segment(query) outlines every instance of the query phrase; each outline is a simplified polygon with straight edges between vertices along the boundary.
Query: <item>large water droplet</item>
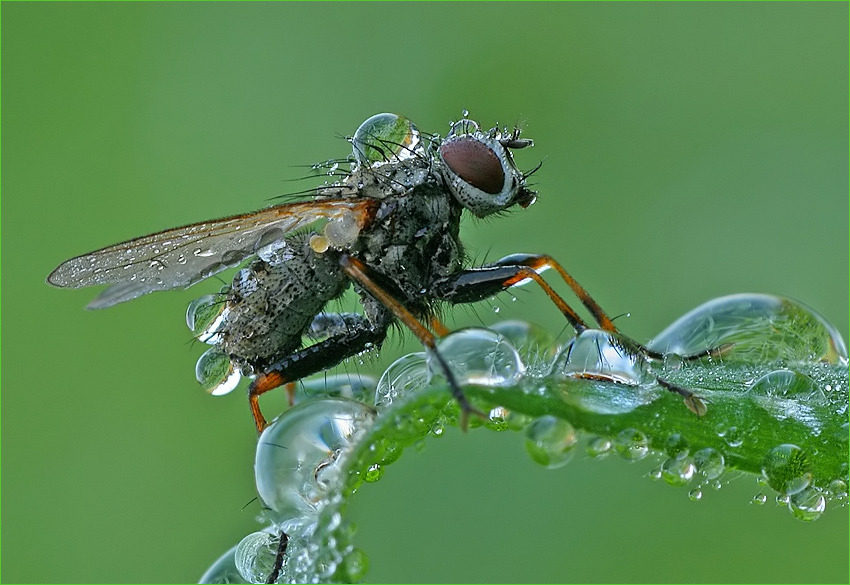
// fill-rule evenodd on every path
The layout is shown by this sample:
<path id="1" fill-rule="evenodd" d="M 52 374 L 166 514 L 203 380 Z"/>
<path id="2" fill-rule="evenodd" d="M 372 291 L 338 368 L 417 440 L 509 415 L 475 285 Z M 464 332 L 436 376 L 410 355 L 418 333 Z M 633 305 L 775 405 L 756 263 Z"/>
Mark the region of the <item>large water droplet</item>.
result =
<path id="1" fill-rule="evenodd" d="M 548 364 L 557 352 L 554 336 L 546 329 L 538 325 L 518 320 L 509 320 L 497 323 L 489 327 L 493 331 L 497 332 L 509 341 L 518 351 L 523 361 L 533 373 L 538 373 L 539 369 L 548 369 Z"/>
<path id="2" fill-rule="evenodd" d="M 550 469 L 561 467 L 569 461 L 578 438 L 575 428 L 570 423 L 549 415 L 537 418 L 526 427 L 526 448 L 532 459 L 539 464 Z"/>
<path id="3" fill-rule="evenodd" d="M 637 461 L 642 459 L 647 455 L 649 448 L 649 441 L 645 434 L 638 430 L 629 428 L 622 431 L 617 435 L 614 444 L 616 451 L 625 459 L 631 461 Z"/>
<path id="4" fill-rule="evenodd" d="M 437 348 L 460 383 L 490 386 L 507 386 L 517 383 L 523 376 L 525 368 L 515 348 L 502 336 L 494 331 L 478 328 L 466 328 L 452 333 L 438 341 Z M 429 354 L 427 361 L 432 374 L 443 375 L 441 365 L 437 359 Z"/>
<path id="5" fill-rule="evenodd" d="M 234 554 L 238 547 L 234 546 L 217 559 L 204 573 L 198 582 L 201 584 L 212 584 L 216 585 L 225 584 L 244 584 L 249 582 L 244 579 L 239 572 L 235 564 Z"/>
<path id="6" fill-rule="evenodd" d="M 563 348 L 556 357 L 552 365 L 551 372 L 571 377 L 612 381 L 630 385 L 636 385 L 653 382 L 654 378 L 649 371 L 648 365 L 632 342 L 615 334 L 595 329 L 588 329 L 580 333 Z"/>
<path id="7" fill-rule="evenodd" d="M 807 455 L 800 447 L 790 444 L 782 444 L 772 449 L 765 457 L 762 463 L 762 472 L 771 487 L 782 494 L 792 495 L 802 491 L 810 484 L 812 478 L 811 471 L 811 463 Z"/>
<path id="8" fill-rule="evenodd" d="M 335 396 L 352 399 L 362 402 L 367 402 L 373 398 L 377 384 L 375 378 L 365 375 L 351 373 L 331 374 L 324 373 L 319 376 L 301 381 L 296 396 L 302 393 L 304 397 L 329 396 Z"/>
<path id="9" fill-rule="evenodd" d="M 776 361 L 784 362 L 803 361 L 808 362 L 847 363 L 847 351 L 840 334 L 824 317 L 802 303 L 778 296 L 759 294 L 738 294 L 715 299 L 698 307 L 677 320 L 648 344 L 649 349 L 663 353 L 672 352 L 681 355 L 692 355 L 731 344 L 723 352 L 723 359 L 755 362 Z"/>
<path id="10" fill-rule="evenodd" d="M 788 503 L 789 509 L 793 516 L 798 519 L 803 521 L 810 522 L 818 519 L 825 510 L 826 500 L 820 489 L 809 487 L 791 496 Z"/>
<path id="11" fill-rule="evenodd" d="M 647 404 L 661 396 L 663 391 L 652 383 L 655 379 L 649 371 L 646 361 L 634 351 L 631 343 L 609 333 L 596 330 L 586 330 L 581 333 L 559 352 L 552 364 L 549 375 L 587 380 L 592 383 L 564 385 L 564 399 L 582 409 L 601 414 L 622 414 Z"/>
<path id="12" fill-rule="evenodd" d="M 705 448 L 698 451 L 694 454 L 693 461 L 698 473 L 707 479 L 714 479 L 720 476 L 725 471 L 725 463 L 723 455 L 717 450 L 710 448 Z"/>
<path id="13" fill-rule="evenodd" d="M 692 459 L 688 457 L 682 458 L 670 458 L 664 461 L 661 467 L 662 477 L 666 483 L 672 486 L 679 487 L 687 485 L 691 480 L 695 472 L 695 466 Z"/>
<path id="14" fill-rule="evenodd" d="M 241 378 L 240 372 L 235 369 L 228 355 L 213 347 L 200 356 L 196 364 L 195 372 L 197 380 L 206 391 L 215 396 L 225 395 L 235 389 Z"/>
<path id="15" fill-rule="evenodd" d="M 412 122 L 405 117 L 390 113 L 382 113 L 373 116 L 362 123 L 351 140 L 355 159 L 360 165 L 369 166 L 413 157 L 421 143 L 420 134 Z"/>
<path id="16" fill-rule="evenodd" d="M 418 352 L 405 355 L 394 362 L 388 367 L 379 380 L 376 389 L 374 402 L 377 407 L 388 406 L 400 397 L 408 395 L 425 386 L 429 382 L 430 377 L 424 352 Z"/>
<path id="17" fill-rule="evenodd" d="M 282 530 L 291 535 L 316 523 L 319 502 L 328 492 L 331 485 L 342 480 L 339 476 L 341 459 L 361 432 L 370 424 L 374 417 L 374 411 L 362 403 L 342 398 L 325 398 L 305 401 L 286 411 L 266 428 L 259 439 L 255 463 L 255 476 L 258 493 L 267 510 L 268 517 Z"/>
<path id="18" fill-rule="evenodd" d="M 265 583 L 274 566 L 280 540 L 280 536 L 263 531 L 248 534 L 237 546 L 234 553 L 234 561 L 236 569 L 246 583 Z"/>

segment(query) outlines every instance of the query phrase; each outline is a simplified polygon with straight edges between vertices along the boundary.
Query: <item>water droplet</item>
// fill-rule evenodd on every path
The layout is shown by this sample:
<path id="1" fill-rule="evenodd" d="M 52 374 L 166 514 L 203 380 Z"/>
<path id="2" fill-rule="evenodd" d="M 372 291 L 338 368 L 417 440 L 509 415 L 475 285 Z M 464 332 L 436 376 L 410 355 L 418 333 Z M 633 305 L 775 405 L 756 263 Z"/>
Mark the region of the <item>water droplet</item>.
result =
<path id="1" fill-rule="evenodd" d="M 339 566 L 339 570 L 335 582 L 348 583 L 358 583 L 362 581 L 368 571 L 369 563 L 366 553 L 356 547 L 353 547 L 345 554 Z"/>
<path id="2" fill-rule="evenodd" d="M 766 494 L 760 492 L 753 496 L 752 503 L 758 505 L 764 505 L 767 501 L 768 498 Z"/>
<path id="3" fill-rule="evenodd" d="M 836 479 L 831 481 L 828 487 L 829 492 L 833 498 L 841 499 L 846 498 L 848 494 L 847 483 L 840 479 Z"/>
<path id="4" fill-rule="evenodd" d="M 510 412 L 502 406 L 495 406 L 488 414 L 488 421 L 486 426 L 492 430 L 499 431 L 503 431 L 508 429 L 507 423 Z"/>
<path id="5" fill-rule="evenodd" d="M 662 476 L 662 471 L 660 467 L 656 467 L 658 468 L 654 468 L 648 473 L 648 477 L 654 481 L 660 480 Z"/>
<path id="6" fill-rule="evenodd" d="M 632 342 L 609 332 L 591 329 L 582 332 L 567 344 L 556 357 L 552 365 L 551 373 L 572 377 L 608 380 L 630 385 L 636 385 L 653 382 L 654 378 L 648 370 L 648 365 Z"/>
<path id="7" fill-rule="evenodd" d="M 786 494 L 778 494 L 775 499 L 777 505 L 780 506 L 787 506 L 791 497 Z"/>
<path id="8" fill-rule="evenodd" d="M 240 372 L 236 371 L 228 355 L 213 347 L 200 356 L 196 364 L 195 372 L 197 380 L 206 391 L 215 396 L 225 395 L 235 389 L 241 378 Z"/>
<path id="9" fill-rule="evenodd" d="M 214 295 L 207 295 L 192 301 L 187 308 L 186 319 L 187 326 L 196 338 L 203 343 L 213 344 L 217 342 L 215 334 L 224 321 L 225 305 L 220 298 Z"/>
<path id="10" fill-rule="evenodd" d="M 617 452 L 625 459 L 631 461 L 637 461 L 642 459 L 647 455 L 649 448 L 649 441 L 644 433 L 635 429 L 625 429 L 618 434 L 614 442 L 614 446 Z"/>
<path id="11" fill-rule="evenodd" d="M 751 395 L 770 397 L 809 399 L 817 389 L 812 379 L 807 376 L 792 370 L 780 369 L 768 373 L 757 379 L 749 389 Z"/>
<path id="12" fill-rule="evenodd" d="M 704 448 L 695 453 L 693 459 L 694 464 L 699 474 L 708 479 L 714 479 L 720 476 L 725 471 L 725 463 L 723 455 L 714 449 L 710 448 Z"/>
<path id="13" fill-rule="evenodd" d="M 262 531 L 247 535 L 237 546 L 234 553 L 234 563 L 237 570 L 246 583 L 265 583 L 273 569 L 281 536 Z"/>
<path id="14" fill-rule="evenodd" d="M 695 467 L 691 458 L 686 457 L 684 458 L 670 458 L 664 461 L 661 466 L 662 476 L 665 482 L 672 486 L 679 487 L 686 485 L 690 482 L 695 472 Z"/>
<path id="15" fill-rule="evenodd" d="M 798 519 L 803 521 L 810 522 L 818 519 L 825 510 L 826 500 L 821 490 L 813 487 L 809 487 L 790 496 L 788 503 L 789 509 L 793 516 Z"/>
<path id="16" fill-rule="evenodd" d="M 234 554 L 237 547 L 233 546 L 218 559 L 204 572 L 198 583 L 203 584 L 229 584 L 250 583 L 244 580 L 235 565 Z"/>
<path id="17" fill-rule="evenodd" d="M 533 461 L 550 469 L 558 468 L 566 464 L 571 458 L 573 449 L 578 438 L 575 428 L 570 423 L 549 415 L 537 418 L 525 428 L 526 439 L 525 444 L 527 450 Z"/>
<path id="18" fill-rule="evenodd" d="M 355 159 L 360 165 L 372 166 L 413 157 L 421 148 L 421 135 L 411 121 L 404 117 L 389 113 L 382 113 L 373 116 L 362 123 L 355 133 L 351 141 Z"/>
<path id="19" fill-rule="evenodd" d="M 649 343 L 648 348 L 661 353 L 673 352 L 680 355 L 691 355 L 726 346 L 722 352 L 723 359 L 764 363 L 768 361 L 794 361 L 847 363 L 847 351 L 840 334 L 824 317 L 802 303 L 781 297 L 761 294 L 738 294 L 715 299 L 698 307 L 676 321 Z"/>
<path id="20" fill-rule="evenodd" d="M 500 307 L 496 305 L 496 306 L 493 307 L 493 312 L 497 314 L 501 311 Z"/>
<path id="21" fill-rule="evenodd" d="M 743 443 L 743 433 L 737 427 L 733 426 L 728 429 L 724 435 L 724 441 L 731 447 L 740 447 Z"/>
<path id="22" fill-rule="evenodd" d="M 689 443 L 685 437 L 679 433 L 675 433 L 670 435 L 665 442 L 664 449 L 665 453 L 671 457 L 679 459 L 686 457 L 689 453 L 690 447 Z"/>
<path id="23" fill-rule="evenodd" d="M 377 380 L 369 375 L 350 373 L 331 374 L 323 373 L 314 377 L 301 381 L 298 389 L 297 394 L 303 394 L 303 397 L 330 396 L 348 398 L 363 402 L 372 400 L 376 392 Z"/>
<path id="24" fill-rule="evenodd" d="M 703 494 L 701 490 L 699 489 L 694 489 L 689 492 L 689 499 L 693 501 L 698 501 L 702 499 Z"/>
<path id="25" fill-rule="evenodd" d="M 377 464 L 373 464 L 367 468 L 366 472 L 364 477 L 365 481 L 372 483 L 378 481 L 382 477 L 384 473 L 384 469 L 381 465 Z"/>
<path id="26" fill-rule="evenodd" d="M 591 457 L 596 458 L 600 458 L 605 456 L 611 451 L 612 443 L 608 438 L 602 437 L 594 437 L 588 443 L 586 449 L 587 454 Z"/>
<path id="27" fill-rule="evenodd" d="M 553 335 L 544 327 L 523 321 L 515 320 L 508 320 L 499 322 L 489 327 L 493 331 L 500 334 L 512 344 L 518 351 L 523 361 L 531 371 L 542 373 L 549 368 L 549 363 L 556 354 L 558 349 Z"/>
<path id="28" fill-rule="evenodd" d="M 326 224 L 323 232 L 326 241 L 328 245 L 338 249 L 344 249 L 350 247 L 357 239 L 360 233 L 360 225 L 354 214 L 346 212 L 332 219 Z"/>
<path id="29" fill-rule="evenodd" d="M 524 374 L 525 368 L 515 348 L 502 336 L 490 330 L 477 328 L 468 328 L 454 332 L 439 340 L 437 348 L 460 383 L 464 383 L 488 386 L 509 386 L 517 383 Z M 427 361 L 432 374 L 443 375 L 442 369 L 438 360 L 429 354 Z"/>
<path id="30" fill-rule="evenodd" d="M 762 472 L 771 487 L 782 494 L 792 495 L 805 489 L 810 483 L 812 478 L 811 471 L 811 463 L 807 455 L 800 447 L 790 444 L 782 444 L 772 449 L 765 457 L 762 463 Z"/>
<path id="31" fill-rule="evenodd" d="M 374 417 L 374 411 L 362 403 L 342 398 L 309 399 L 286 411 L 264 430 L 258 442 L 255 464 L 255 475 L 257 490 L 271 520 L 290 536 L 316 523 L 319 505 L 331 485 L 340 481 L 340 459 Z"/>
<path id="32" fill-rule="evenodd" d="M 428 384 L 430 377 L 424 352 L 417 352 L 403 356 L 391 364 L 379 379 L 375 393 L 375 406 L 380 407 L 388 406 L 398 398 L 412 393 Z"/>

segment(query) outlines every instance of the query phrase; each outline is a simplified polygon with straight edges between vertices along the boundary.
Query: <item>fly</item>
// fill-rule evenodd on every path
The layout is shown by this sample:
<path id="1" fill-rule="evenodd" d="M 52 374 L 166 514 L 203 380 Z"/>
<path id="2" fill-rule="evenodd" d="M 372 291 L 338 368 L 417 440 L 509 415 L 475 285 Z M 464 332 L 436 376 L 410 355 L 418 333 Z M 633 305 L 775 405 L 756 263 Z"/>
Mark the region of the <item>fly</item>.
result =
<path id="1" fill-rule="evenodd" d="M 525 208 L 538 196 L 526 183 L 533 170 L 524 174 L 515 165 L 511 151 L 532 146 L 532 140 L 521 138 L 519 130 L 484 129 L 467 117 L 453 124 L 446 137 L 421 134 L 407 118 L 385 113 L 367 119 L 350 140 L 353 146 L 352 169 L 339 180 L 314 191 L 311 200 L 278 205 L 255 212 L 174 228 L 111 246 L 63 262 L 47 277 L 47 283 L 64 288 L 111 285 L 87 306 L 97 310 L 156 291 L 187 287 L 253 257 L 221 295 L 203 340 L 215 346 L 235 370 L 250 374 L 249 405 L 258 432 L 268 426 L 259 406 L 259 396 L 279 386 L 287 386 L 291 403 L 293 383 L 371 348 L 380 348 L 394 322 L 404 324 L 433 355 L 461 409 L 461 425 L 465 428 L 470 413 L 483 416 L 468 400 L 436 346 L 436 340 L 449 331 L 436 317 L 439 305 L 477 302 L 532 280 L 540 285 L 578 334 L 589 327 L 539 274 L 550 267 L 562 277 L 604 332 L 619 333 L 612 320 L 563 267 L 548 255 L 514 254 L 478 267 L 465 267 L 459 220 L 464 210 L 482 218 L 517 206 Z M 325 313 L 324 308 L 352 286 L 358 294 L 363 313 Z M 659 379 L 664 387 L 683 396 L 687 406 L 699 416 L 706 412 L 704 403 L 690 391 Z M 624 341 L 648 358 L 663 357 L 634 342 Z M 330 174 L 338 173 L 338 163 L 329 161 Z"/>

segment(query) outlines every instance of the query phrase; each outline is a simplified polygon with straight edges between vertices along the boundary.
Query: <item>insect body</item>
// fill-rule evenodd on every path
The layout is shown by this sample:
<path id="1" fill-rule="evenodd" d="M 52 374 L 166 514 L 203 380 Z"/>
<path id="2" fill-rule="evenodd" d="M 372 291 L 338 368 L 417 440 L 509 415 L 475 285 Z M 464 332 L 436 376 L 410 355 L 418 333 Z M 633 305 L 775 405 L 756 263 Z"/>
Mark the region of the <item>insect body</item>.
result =
<path id="1" fill-rule="evenodd" d="M 482 267 L 466 268 L 459 228 L 464 209 L 480 218 L 515 206 L 528 207 L 537 197 L 513 162 L 511 150 L 530 146 L 532 141 L 519 138 L 519 131 L 483 130 L 466 118 L 454 124 L 446 138 L 421 135 L 405 117 L 379 113 L 363 123 L 351 140 L 354 147 L 353 169 L 340 181 L 316 190 L 312 200 L 276 206 L 253 213 L 189 225 L 121 243 L 63 262 L 47 279 L 51 285 L 74 288 L 99 284 L 112 284 L 88 306 L 92 308 L 107 307 L 154 291 L 186 287 L 255 255 L 256 259 L 238 272 L 220 304 L 208 337 L 235 367 L 255 377 L 249 389 L 249 401 L 258 431 L 267 426 L 257 399 L 264 392 L 328 368 L 371 347 L 380 347 L 391 324 L 401 321 L 430 350 L 442 368 L 463 413 L 462 423 L 473 410 L 435 346 L 435 337 L 448 331 L 434 316 L 438 304 L 476 302 L 531 279 L 539 283 L 578 332 L 588 326 L 538 274 L 552 267 L 562 276 L 604 330 L 617 333 L 612 321 L 567 272 L 547 255 L 516 254 Z M 326 305 L 354 284 L 364 312 L 337 314 L 323 312 Z M 312 231 L 301 231 L 322 219 L 325 225 Z M 694 400 L 689 391 L 670 388 Z M 305 337 L 315 342 L 304 346 Z"/>

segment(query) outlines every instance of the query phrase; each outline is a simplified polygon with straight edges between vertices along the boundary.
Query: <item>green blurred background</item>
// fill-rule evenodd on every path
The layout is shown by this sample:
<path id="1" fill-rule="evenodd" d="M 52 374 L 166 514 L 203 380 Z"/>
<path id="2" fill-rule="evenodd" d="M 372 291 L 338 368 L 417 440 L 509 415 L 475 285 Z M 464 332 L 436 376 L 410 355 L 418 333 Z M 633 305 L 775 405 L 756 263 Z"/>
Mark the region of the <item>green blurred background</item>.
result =
<path id="1" fill-rule="evenodd" d="M 848 337 L 848 7 L 846 3 L 334 3 L 2 3 L 2 261 L 3 265 L 2 580 L 6 582 L 193 582 L 217 556 L 257 527 L 252 476 L 254 432 L 242 390 L 219 400 L 205 395 L 194 382 L 193 367 L 203 348 L 192 344 L 183 320 L 186 303 L 221 286 L 216 280 L 185 291 L 154 295 L 98 313 L 82 310 L 97 291 L 60 291 L 43 284 L 48 271 L 70 256 L 168 227 L 263 207 L 271 196 L 316 184 L 287 182 L 305 171 L 294 167 L 348 154 L 345 140 L 364 118 L 383 110 L 405 114 L 423 130 L 443 133 L 464 107 L 485 124 L 522 124 L 537 146 L 516 156 L 523 169 L 546 159 L 535 179 L 540 196 L 536 205 L 503 218 L 465 224 L 464 233 L 473 257 L 494 259 L 511 252 L 546 252 L 560 259 L 597 299 L 628 334 L 645 341 L 686 311 L 713 297 L 743 291 L 779 293 L 817 308 Z M 360 529 L 355 541 L 372 559 L 368 581 L 661 582 L 848 582 L 848 508 L 831 509 L 813 525 L 797 522 L 784 508 L 748 504 L 759 489 L 751 476 L 733 478 L 695 504 L 680 490 L 646 479 L 655 462 L 594 461 L 580 454 L 560 471 L 544 471 L 526 457 L 520 435 L 479 430 L 465 435 L 453 430 L 393 465 L 380 483 L 363 487 L 350 510 Z M 490 305 L 453 311 L 455 326 L 517 318 L 543 323 L 557 334 L 564 322 L 542 293 L 527 286 L 513 304 L 505 294 Z M 349 370 L 375 373 L 416 344 L 396 335 L 377 360 Z M 277 396 L 263 403 L 268 413 L 280 408 Z"/>

